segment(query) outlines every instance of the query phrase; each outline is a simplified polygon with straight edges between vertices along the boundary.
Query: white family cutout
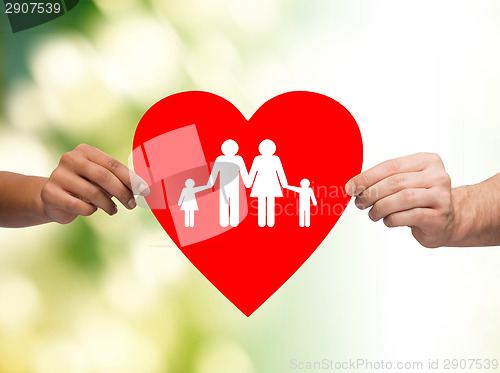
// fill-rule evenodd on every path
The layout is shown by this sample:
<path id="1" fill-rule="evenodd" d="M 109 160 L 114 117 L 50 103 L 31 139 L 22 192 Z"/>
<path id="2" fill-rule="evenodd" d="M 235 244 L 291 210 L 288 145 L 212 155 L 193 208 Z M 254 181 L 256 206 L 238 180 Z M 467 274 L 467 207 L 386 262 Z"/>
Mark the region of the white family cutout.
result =
<path id="1" fill-rule="evenodd" d="M 185 213 L 185 227 L 194 227 L 194 212 L 199 209 L 196 200 L 196 193 L 213 187 L 219 177 L 219 222 L 222 227 L 230 226 L 235 227 L 239 224 L 239 209 L 240 175 L 246 188 L 252 188 L 250 196 L 258 198 L 258 225 L 262 227 L 266 226 L 273 227 L 275 223 L 275 198 L 283 197 L 281 186 L 299 194 L 299 227 L 310 227 L 310 204 L 318 205 L 308 179 L 302 179 L 299 187 L 289 186 L 279 157 L 275 155 L 276 147 L 275 143 L 268 139 L 261 142 L 259 146 L 260 155 L 255 157 L 248 174 L 243 158 L 237 154 L 239 147 L 234 140 L 228 139 L 221 146 L 222 155 L 215 160 L 207 185 L 195 187 L 194 179 L 187 179 L 181 193 L 178 204 Z"/>

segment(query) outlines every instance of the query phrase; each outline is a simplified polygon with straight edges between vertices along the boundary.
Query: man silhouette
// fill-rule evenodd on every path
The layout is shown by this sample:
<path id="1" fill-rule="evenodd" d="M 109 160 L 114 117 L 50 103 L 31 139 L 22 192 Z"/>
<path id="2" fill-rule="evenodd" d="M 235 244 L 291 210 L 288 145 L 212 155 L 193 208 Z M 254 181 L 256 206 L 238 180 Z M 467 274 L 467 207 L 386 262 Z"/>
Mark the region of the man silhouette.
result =
<path id="1" fill-rule="evenodd" d="M 212 188 L 219 176 L 220 189 L 219 202 L 219 210 L 220 226 L 225 227 L 229 226 L 236 227 L 239 223 L 239 195 L 240 183 L 239 179 L 240 173 L 245 186 L 247 182 L 248 176 L 245 164 L 241 156 L 235 155 L 238 151 L 238 145 L 234 140 L 228 139 L 221 145 L 221 150 L 224 155 L 217 157 L 213 166 L 212 171 L 207 186 Z"/>

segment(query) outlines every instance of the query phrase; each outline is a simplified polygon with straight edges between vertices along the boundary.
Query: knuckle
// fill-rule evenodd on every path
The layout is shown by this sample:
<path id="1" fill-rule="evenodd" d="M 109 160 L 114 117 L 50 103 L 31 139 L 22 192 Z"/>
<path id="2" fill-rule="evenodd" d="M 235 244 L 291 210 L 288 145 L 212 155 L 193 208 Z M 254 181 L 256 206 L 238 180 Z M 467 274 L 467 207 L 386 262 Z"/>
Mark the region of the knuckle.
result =
<path id="1" fill-rule="evenodd" d="M 64 202 L 64 207 L 69 210 L 72 211 L 76 211 L 78 207 L 78 201 L 74 198 L 70 198 Z"/>
<path id="2" fill-rule="evenodd" d="M 75 150 L 82 151 L 87 151 L 90 146 L 88 144 L 82 143 L 78 145 L 75 148 Z"/>
<path id="3" fill-rule="evenodd" d="M 423 217 L 423 213 L 422 210 L 418 209 L 415 209 L 413 212 L 413 216 L 416 221 L 420 221 Z"/>
<path id="4" fill-rule="evenodd" d="M 73 162 L 75 158 L 75 155 L 73 151 L 69 152 L 67 152 L 62 155 L 59 163 L 60 165 L 64 165 L 69 164 Z"/>
<path id="5" fill-rule="evenodd" d="M 438 154 L 434 153 L 425 153 L 426 155 L 426 157 L 429 163 L 434 164 L 442 164 L 442 160 L 440 156 Z"/>
<path id="6" fill-rule="evenodd" d="M 413 217 L 416 223 L 419 224 L 427 218 L 426 214 L 424 209 L 415 209 L 413 212 Z"/>
<path id="7" fill-rule="evenodd" d="M 368 186 L 372 184 L 372 180 L 368 173 L 367 174 L 366 172 L 361 174 L 362 182 L 366 185 Z"/>
<path id="8" fill-rule="evenodd" d="M 122 188 L 118 193 L 117 198 L 123 201 L 129 202 L 128 201 L 132 196 L 131 192 L 127 189 L 126 188 Z"/>
<path id="9" fill-rule="evenodd" d="M 109 169 L 113 170 L 117 168 L 120 164 L 120 162 L 114 159 L 110 159 L 109 161 L 108 159 L 107 165 L 109 168 Z"/>
<path id="10" fill-rule="evenodd" d="M 101 193 L 100 189 L 96 187 L 91 187 L 89 191 L 89 195 L 92 199 L 96 199 L 96 198 L 100 197 Z"/>
<path id="11" fill-rule="evenodd" d="M 409 189 L 405 189 L 404 191 L 403 189 L 402 196 L 403 200 L 408 203 L 411 203 L 415 201 L 415 193 L 413 190 Z"/>
<path id="12" fill-rule="evenodd" d="M 95 175 L 95 181 L 100 184 L 106 182 L 109 178 L 109 171 L 105 169 L 101 168 L 100 168 L 96 170 Z"/>
<path id="13" fill-rule="evenodd" d="M 405 184 L 406 180 L 406 178 L 400 174 L 396 175 L 394 175 L 390 180 L 390 185 L 392 189 L 396 189 L 400 187 Z"/>
<path id="14" fill-rule="evenodd" d="M 443 185 L 447 186 L 451 186 L 451 178 L 449 174 L 445 171 L 444 171 L 440 173 L 438 177 L 438 182 Z"/>
<path id="15" fill-rule="evenodd" d="M 398 173 L 400 169 L 400 165 L 398 161 L 394 160 L 389 160 L 388 162 L 387 160 L 384 166 L 387 173 L 392 174 Z"/>

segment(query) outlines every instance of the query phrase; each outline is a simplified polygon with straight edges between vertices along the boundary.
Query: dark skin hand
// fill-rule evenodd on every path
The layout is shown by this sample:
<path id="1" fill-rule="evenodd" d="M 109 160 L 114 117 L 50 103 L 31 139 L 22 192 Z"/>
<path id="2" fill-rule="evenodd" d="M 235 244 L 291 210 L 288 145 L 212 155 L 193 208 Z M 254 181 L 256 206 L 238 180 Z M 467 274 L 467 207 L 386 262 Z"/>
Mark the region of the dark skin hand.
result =
<path id="1" fill-rule="evenodd" d="M 111 197 L 114 197 L 129 210 L 135 208 L 136 204 L 132 190 L 134 184 L 140 195 L 149 195 L 149 188 L 138 176 L 134 174 L 124 165 L 105 153 L 89 145 L 81 144 L 73 150 L 63 155 L 57 167 L 48 178 L 22 175 L 8 172 L 0 172 L 0 227 L 22 227 L 54 222 L 65 224 L 72 222 L 78 216 L 90 216 L 100 208 L 111 216 L 117 213 L 117 207 Z"/>

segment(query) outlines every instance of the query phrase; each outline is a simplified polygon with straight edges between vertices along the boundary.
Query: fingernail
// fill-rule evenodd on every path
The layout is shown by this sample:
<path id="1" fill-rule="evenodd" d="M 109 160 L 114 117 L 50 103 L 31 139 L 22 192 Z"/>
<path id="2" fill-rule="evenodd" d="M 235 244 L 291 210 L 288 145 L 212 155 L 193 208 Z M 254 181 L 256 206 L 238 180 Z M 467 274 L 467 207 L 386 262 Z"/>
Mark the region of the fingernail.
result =
<path id="1" fill-rule="evenodd" d="M 139 195 L 143 196 L 144 197 L 148 196 L 150 194 L 150 190 L 147 184 L 143 183 L 141 183 L 138 188 Z"/>
<path id="2" fill-rule="evenodd" d="M 345 188 L 346 192 L 349 196 L 354 196 L 354 194 L 356 190 L 356 186 L 354 182 L 350 181 L 346 184 Z"/>
<path id="3" fill-rule="evenodd" d="M 114 207 L 114 210 L 108 215 L 112 216 L 116 214 L 118 210 L 116 204 Z"/>
<path id="4" fill-rule="evenodd" d="M 358 202 L 355 203 L 355 204 L 358 209 L 363 210 L 365 209 L 365 207 L 362 203 Z"/>
<path id="5" fill-rule="evenodd" d="M 132 198 L 128 201 L 128 205 L 130 208 L 131 209 L 135 208 L 137 204 L 136 203 L 135 199 L 133 198 Z"/>
<path id="6" fill-rule="evenodd" d="M 369 218 L 373 221 L 374 221 L 374 215 L 371 209 L 368 214 Z"/>

